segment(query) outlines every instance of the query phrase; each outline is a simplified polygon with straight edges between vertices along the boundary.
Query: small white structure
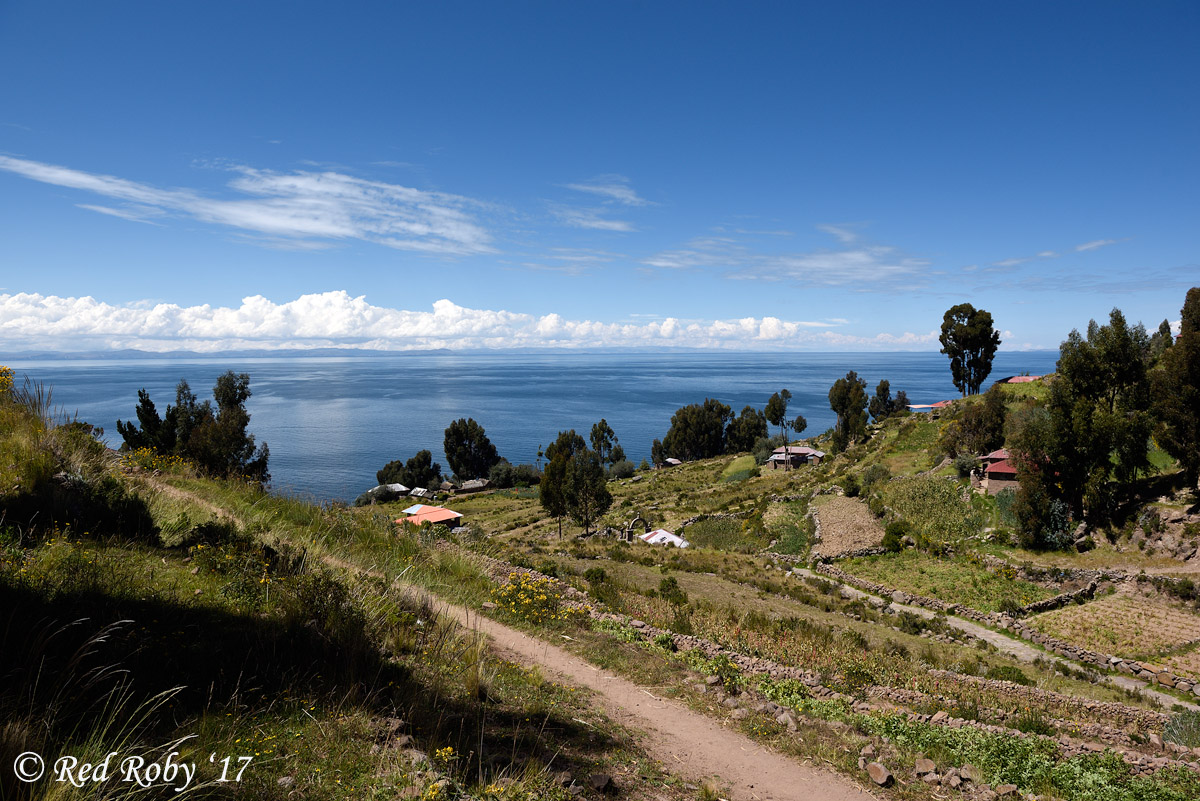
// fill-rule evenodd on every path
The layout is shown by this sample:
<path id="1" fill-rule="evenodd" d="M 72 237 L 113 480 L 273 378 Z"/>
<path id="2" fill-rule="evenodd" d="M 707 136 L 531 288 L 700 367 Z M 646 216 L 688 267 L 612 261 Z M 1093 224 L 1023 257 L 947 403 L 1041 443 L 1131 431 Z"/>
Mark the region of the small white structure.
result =
<path id="1" fill-rule="evenodd" d="M 664 466 L 677 466 L 682 465 L 682 462 L 678 459 L 671 457 L 664 459 Z"/>
<path id="2" fill-rule="evenodd" d="M 409 493 L 409 497 L 426 498 L 433 498 L 435 493 L 425 488 L 414 488 Z"/>
<path id="3" fill-rule="evenodd" d="M 689 547 L 690 543 L 682 538 L 664 529 L 656 529 L 638 537 L 643 541 L 652 545 L 672 545 L 676 547 L 683 548 Z"/>
<path id="4" fill-rule="evenodd" d="M 381 485 L 391 491 L 399 494 L 403 494 L 409 492 L 409 488 L 402 484 L 398 483 L 391 483 L 389 484 Z"/>

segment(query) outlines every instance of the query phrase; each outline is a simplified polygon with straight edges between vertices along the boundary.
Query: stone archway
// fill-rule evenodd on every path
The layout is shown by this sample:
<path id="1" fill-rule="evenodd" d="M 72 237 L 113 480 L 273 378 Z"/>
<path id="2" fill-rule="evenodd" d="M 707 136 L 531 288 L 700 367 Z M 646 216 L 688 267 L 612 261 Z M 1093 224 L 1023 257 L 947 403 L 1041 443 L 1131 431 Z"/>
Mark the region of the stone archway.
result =
<path id="1" fill-rule="evenodd" d="M 642 529 L 640 533 L 644 534 L 650 531 L 650 525 L 639 513 L 631 520 L 630 520 L 620 538 L 623 542 L 631 542 L 637 535 L 635 532 L 636 528 L 636 524 L 640 521 Z"/>

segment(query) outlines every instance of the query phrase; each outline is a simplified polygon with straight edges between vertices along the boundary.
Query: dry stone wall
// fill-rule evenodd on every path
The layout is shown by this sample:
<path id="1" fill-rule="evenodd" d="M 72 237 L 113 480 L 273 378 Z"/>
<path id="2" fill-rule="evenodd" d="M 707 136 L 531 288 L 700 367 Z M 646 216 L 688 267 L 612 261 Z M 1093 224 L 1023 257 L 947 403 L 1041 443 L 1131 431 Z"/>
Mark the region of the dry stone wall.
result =
<path id="1" fill-rule="evenodd" d="M 1200 679 L 1171 672 L 1162 666 L 1089 650 L 1040 632 L 1014 617 L 999 613 L 987 613 L 965 606 L 902 592 L 852 575 L 832 565 L 819 563 L 814 566 L 815 571 L 841 582 L 901 604 L 916 606 L 968 619 L 987 626 L 1004 629 L 1023 639 L 1034 643 L 1059 656 L 1102 669 L 1116 671 L 1130 675 L 1152 684 L 1156 684 L 1200 697 Z M 1095 586 L 1090 583 L 1087 588 L 1063 595 L 1078 597 L 1080 593 L 1095 592 Z M 1058 601 L 1060 596 L 1046 601 Z"/>

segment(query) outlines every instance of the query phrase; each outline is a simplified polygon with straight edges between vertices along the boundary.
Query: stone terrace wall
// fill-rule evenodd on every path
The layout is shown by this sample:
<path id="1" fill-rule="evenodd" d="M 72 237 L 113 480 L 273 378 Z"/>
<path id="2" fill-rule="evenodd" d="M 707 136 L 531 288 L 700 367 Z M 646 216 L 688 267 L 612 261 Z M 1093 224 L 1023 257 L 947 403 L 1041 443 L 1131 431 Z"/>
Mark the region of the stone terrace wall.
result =
<path id="1" fill-rule="evenodd" d="M 813 568 L 817 572 L 867 592 L 887 598 L 897 603 L 917 606 L 972 620 L 984 625 L 1009 631 L 1021 638 L 1035 643 L 1060 656 L 1105 670 L 1113 670 L 1137 677 L 1149 683 L 1154 683 L 1200 697 L 1200 682 L 1197 678 L 1177 675 L 1160 666 L 1090 650 L 1037 631 L 1016 618 L 1000 613 L 986 613 L 961 605 L 910 594 L 859 578 L 831 565 L 820 563 Z M 1078 597 L 1089 590 L 1094 594 L 1095 586 L 1091 582 L 1087 588 L 1063 596 Z M 1041 603 L 1058 602 L 1063 595 Z"/>
<path id="2" fill-rule="evenodd" d="M 535 570 L 519 567 L 483 554 L 473 553 L 473 557 L 483 563 L 492 579 L 503 584 L 513 572 L 537 578 L 547 578 L 564 596 L 566 605 L 584 610 L 592 619 L 613 622 L 633 627 L 650 639 L 663 634 L 669 635 L 679 650 L 698 650 L 708 658 L 723 654 L 743 672 L 751 674 L 765 674 L 775 678 L 795 678 L 812 687 L 819 687 L 819 678 L 815 672 L 797 667 L 783 665 L 767 659 L 745 655 L 700 637 L 675 633 L 623 615 L 596 610 L 586 594 L 559 579 L 546 576 Z M 1000 691 L 1034 702 L 1051 699 L 1059 703 L 1074 706 L 1082 710 L 1101 711 L 1116 717 L 1122 717 L 1129 722 L 1156 728 L 1164 726 L 1167 715 L 1125 705 L 1095 701 L 1003 681 L 983 678 L 941 670 L 932 670 L 929 674 L 976 685 L 982 688 Z M 452 546 L 437 543 L 444 549 Z"/>

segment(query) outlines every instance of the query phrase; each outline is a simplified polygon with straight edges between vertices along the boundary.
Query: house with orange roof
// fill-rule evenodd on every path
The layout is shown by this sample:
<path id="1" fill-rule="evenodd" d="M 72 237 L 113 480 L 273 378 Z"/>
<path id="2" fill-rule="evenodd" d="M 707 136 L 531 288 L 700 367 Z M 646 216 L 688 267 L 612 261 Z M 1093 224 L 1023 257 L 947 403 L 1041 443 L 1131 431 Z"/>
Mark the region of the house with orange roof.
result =
<path id="1" fill-rule="evenodd" d="M 461 525 L 462 514 L 443 507 L 419 505 L 419 508 L 406 516 L 396 520 L 396 524 L 404 524 L 419 526 L 425 523 L 434 524 L 441 524 L 457 526 Z"/>

